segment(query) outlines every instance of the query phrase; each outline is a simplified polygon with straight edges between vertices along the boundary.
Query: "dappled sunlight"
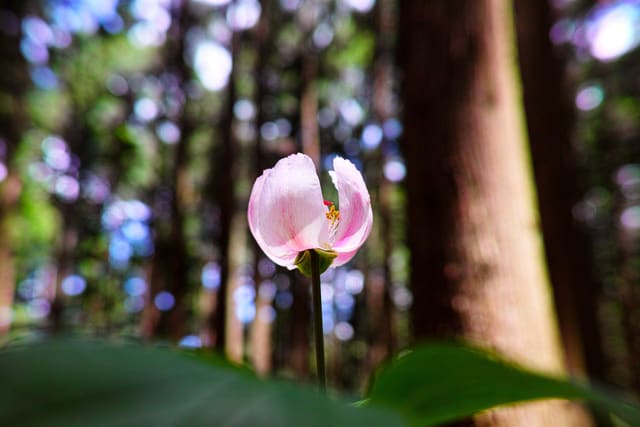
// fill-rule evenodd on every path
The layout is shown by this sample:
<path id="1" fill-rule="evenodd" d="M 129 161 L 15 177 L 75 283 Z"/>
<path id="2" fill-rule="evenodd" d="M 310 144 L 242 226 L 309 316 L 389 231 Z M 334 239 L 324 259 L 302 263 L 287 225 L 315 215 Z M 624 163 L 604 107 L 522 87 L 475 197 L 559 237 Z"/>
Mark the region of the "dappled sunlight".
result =
<path id="1" fill-rule="evenodd" d="M 634 424 L 639 413 L 623 399 L 554 377 L 567 375 L 640 392 L 639 276 L 640 234 L 640 0 L 519 2 L 498 2 L 425 2 L 416 0 L 27 0 L 0 5 L 0 282 L 0 343 L 25 353 L 22 359 L 0 351 L 0 376 L 17 392 L 0 403 L 0 425 L 36 425 L 43 413 L 65 426 L 68 414 L 119 426 L 135 412 L 144 425 L 215 425 L 259 420 L 274 426 L 438 425 L 521 400 L 557 398 L 583 399 Z M 498 420 L 586 420 L 589 415 L 574 405 L 545 403 L 486 414 L 475 420 L 489 426 Z M 416 343 L 443 338 L 475 343 L 455 345 L 433 342 L 424 348 Z M 359 401 L 357 407 L 345 405 L 342 394 Z M 49 341 L 59 333 L 80 338 Z M 6 361 L 21 366 L 20 379 Z M 308 390 L 314 384 L 329 397 Z M 88 343 L 88 336 L 108 343 Z"/>

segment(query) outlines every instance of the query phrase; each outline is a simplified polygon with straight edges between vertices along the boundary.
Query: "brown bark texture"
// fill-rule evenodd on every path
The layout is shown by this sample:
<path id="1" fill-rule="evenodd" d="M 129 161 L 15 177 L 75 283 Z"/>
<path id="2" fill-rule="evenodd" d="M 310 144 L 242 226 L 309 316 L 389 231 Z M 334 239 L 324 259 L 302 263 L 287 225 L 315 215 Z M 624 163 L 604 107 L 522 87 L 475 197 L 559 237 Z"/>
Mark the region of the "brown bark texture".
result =
<path id="1" fill-rule="evenodd" d="M 368 274 L 367 285 L 367 296 L 370 328 L 372 332 L 368 362 L 371 372 L 394 352 L 396 343 L 393 321 L 393 305 L 391 297 L 392 278 L 390 261 L 393 249 L 392 209 L 390 197 L 392 185 L 383 175 L 385 140 L 380 149 L 375 152 L 371 161 L 378 171 L 375 177 L 376 183 L 374 193 L 379 223 L 379 232 L 369 237 L 375 241 L 374 246 L 382 248 L 382 272 L 372 271 Z M 397 15 L 393 0 L 380 0 L 376 3 L 374 29 L 376 36 L 376 58 L 373 65 L 373 89 L 372 96 L 373 114 L 376 121 L 381 124 L 394 115 L 393 84 L 394 71 L 393 62 L 394 35 L 396 30 Z"/>
<path id="2" fill-rule="evenodd" d="M 572 375 L 587 375 L 593 378 L 604 380 L 604 369 L 600 329 L 597 320 L 597 297 L 599 288 L 593 268 L 594 262 L 587 230 L 580 226 L 573 218 L 572 209 L 579 199 L 578 170 L 571 142 L 574 119 L 574 111 L 566 82 L 564 64 L 554 50 L 548 35 L 553 22 L 552 9 L 547 1 L 534 2 L 515 0 L 515 9 L 519 59 L 523 88 L 523 99 L 527 120 L 527 125 L 540 210 L 541 223 L 550 278 L 552 284 L 567 368 Z"/>
<path id="3" fill-rule="evenodd" d="M 508 358 L 535 369 L 560 374 L 563 366 L 551 296 L 547 281 L 522 115 L 515 57 L 511 3 L 506 0 L 444 0 L 428 2 L 410 0 L 400 2 L 399 42 L 400 66 L 404 78 L 402 91 L 405 123 L 404 148 L 407 162 L 408 244 L 411 251 L 411 283 L 414 299 L 412 322 L 416 338 L 458 336 L 496 350 Z M 475 419 L 477 425 L 507 426 L 590 425 L 566 402 L 543 402 L 491 412 Z"/>
<path id="4" fill-rule="evenodd" d="M 233 166 L 237 155 L 234 145 L 232 132 L 233 116 L 233 106 L 236 100 L 236 71 L 234 68 L 229 77 L 224 112 L 218 123 L 217 127 L 220 131 L 219 138 L 212 152 L 211 164 L 214 165 L 209 178 L 209 187 L 211 191 L 211 199 L 217 207 L 219 213 L 217 231 L 213 237 L 218 249 L 220 270 L 220 285 L 215 296 L 211 297 L 215 299 L 215 309 L 208 315 L 206 328 L 211 336 L 208 340 L 214 342 L 215 348 L 221 353 L 225 351 L 227 323 L 227 303 L 229 292 L 228 285 L 232 273 L 230 256 L 231 230 L 236 200 L 234 183 L 235 175 Z M 233 36 L 231 43 L 231 50 L 234 66 L 237 59 L 237 37 Z"/>

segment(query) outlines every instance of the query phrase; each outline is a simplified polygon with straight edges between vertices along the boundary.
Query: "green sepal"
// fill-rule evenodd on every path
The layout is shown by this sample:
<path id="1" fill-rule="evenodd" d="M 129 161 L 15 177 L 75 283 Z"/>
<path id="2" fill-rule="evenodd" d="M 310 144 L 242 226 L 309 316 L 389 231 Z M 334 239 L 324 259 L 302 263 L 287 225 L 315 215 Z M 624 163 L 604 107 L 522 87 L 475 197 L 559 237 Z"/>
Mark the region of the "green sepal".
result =
<path id="1" fill-rule="evenodd" d="M 294 262 L 301 273 L 308 277 L 311 277 L 311 258 L 310 251 L 315 251 L 319 257 L 319 270 L 321 274 L 328 269 L 337 255 L 335 251 L 320 249 L 317 248 L 303 251 L 298 254 Z"/>

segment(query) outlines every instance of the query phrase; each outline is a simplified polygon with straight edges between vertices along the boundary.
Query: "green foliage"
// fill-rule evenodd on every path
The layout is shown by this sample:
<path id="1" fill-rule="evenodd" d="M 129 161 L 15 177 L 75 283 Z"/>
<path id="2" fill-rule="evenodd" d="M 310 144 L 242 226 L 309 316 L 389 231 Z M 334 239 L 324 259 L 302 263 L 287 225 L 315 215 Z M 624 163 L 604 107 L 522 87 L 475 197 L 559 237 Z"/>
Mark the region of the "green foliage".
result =
<path id="1" fill-rule="evenodd" d="M 82 39 L 78 49 L 67 58 L 64 58 L 60 65 L 60 73 L 68 84 L 68 89 L 72 97 L 77 110 L 82 111 L 88 110 L 98 97 L 104 92 L 107 78 L 112 73 L 129 73 L 145 71 L 153 67 L 158 58 L 155 49 L 140 49 L 132 46 L 124 35 L 109 37 L 99 37 Z"/>
<path id="2" fill-rule="evenodd" d="M 104 129 L 110 130 L 116 124 L 120 123 L 124 120 L 126 113 L 126 105 L 121 99 L 110 96 L 101 96 L 90 109 L 87 115 L 87 122 L 91 128 L 97 131 Z"/>
<path id="3" fill-rule="evenodd" d="M 10 211 L 9 224 L 10 239 L 17 256 L 18 272 L 26 271 L 39 266 L 43 259 L 47 258 L 56 235 L 59 231 L 59 216 L 55 208 L 50 202 L 49 194 L 41 183 L 34 181 L 29 173 L 32 159 L 40 157 L 40 143 L 43 138 L 43 133 L 36 131 L 32 131 L 25 134 L 22 142 L 18 147 L 11 166 L 20 173 L 21 188 L 16 208 Z"/>
<path id="4" fill-rule="evenodd" d="M 0 392 L 0 424 L 27 426 L 248 426 L 306 427 L 345 426 L 391 427 L 403 425 L 399 418 L 383 410 L 350 407 L 344 403 L 330 399 L 304 387 L 278 382 L 262 382 L 242 370 L 233 368 L 223 362 L 209 363 L 164 349 L 154 349 L 123 343 L 119 345 L 58 339 L 54 341 L 10 347 L 0 354 L 0 377 L 4 378 Z"/>
<path id="5" fill-rule="evenodd" d="M 420 347 L 401 356 L 380 372 L 373 385 L 368 404 L 387 407 L 403 414 L 411 426 L 431 426 L 460 419 L 495 406 L 549 398 L 560 398 L 590 401 L 633 425 L 640 425 L 640 409 L 612 398 L 606 393 L 572 382 L 530 372 L 506 362 L 495 356 L 474 348 L 453 344 L 436 343 Z"/>
<path id="6" fill-rule="evenodd" d="M 55 209 L 48 201 L 48 194 L 41 188 L 31 181 L 27 181 L 23 183 L 17 211 L 10 218 L 10 229 L 12 234 L 11 238 L 14 243 L 16 251 L 24 255 L 26 261 L 33 262 L 37 259 L 46 257 L 49 249 L 56 235 L 59 231 L 58 215 Z"/>
<path id="7" fill-rule="evenodd" d="M 334 68 L 339 70 L 351 66 L 359 67 L 363 68 L 369 65 L 373 59 L 375 51 L 375 36 L 373 32 L 362 28 L 358 28 L 352 18 L 342 20 L 337 24 L 336 33 L 337 42 L 329 47 L 327 54 L 327 58 L 329 62 Z"/>
<path id="8" fill-rule="evenodd" d="M 122 159 L 122 180 L 132 188 L 149 186 L 153 185 L 154 179 L 160 171 L 161 163 L 159 156 L 157 144 L 155 139 L 148 129 L 138 126 L 125 124 L 118 127 L 114 132 L 119 144 L 118 150 Z"/>
<path id="9" fill-rule="evenodd" d="M 49 130 L 53 132 L 61 132 L 69 118 L 70 100 L 67 92 L 54 90 L 47 91 L 37 90 L 33 90 L 27 96 L 27 108 L 29 112 L 29 116 L 35 125 L 43 129 Z"/>
<path id="10" fill-rule="evenodd" d="M 104 426 L 122 425 L 257 426 L 406 426 L 400 416 L 411 426 L 432 426 L 466 417 L 495 406 L 548 398 L 562 398 L 592 401 L 632 425 L 640 425 L 640 409 L 613 398 L 609 394 L 578 384 L 529 372 L 482 351 L 462 345 L 436 343 L 420 347 L 401 356 L 378 374 L 368 400 L 355 409 L 338 400 L 332 400 L 305 387 L 276 381 L 260 381 L 246 371 L 209 354 L 200 357 L 163 349 L 144 347 L 126 342 L 109 343 L 71 339 L 56 340 L 9 346 L 0 353 L 0 377 L 4 378 L 0 392 L 0 423 L 4 425 L 39 426 L 61 425 Z"/>

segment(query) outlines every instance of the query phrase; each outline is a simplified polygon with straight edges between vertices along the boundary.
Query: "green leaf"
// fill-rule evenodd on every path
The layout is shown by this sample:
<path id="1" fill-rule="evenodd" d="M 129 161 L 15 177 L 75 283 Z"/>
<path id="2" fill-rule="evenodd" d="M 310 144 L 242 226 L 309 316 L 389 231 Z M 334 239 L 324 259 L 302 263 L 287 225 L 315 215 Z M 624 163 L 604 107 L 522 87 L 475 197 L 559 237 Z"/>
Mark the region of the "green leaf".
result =
<path id="1" fill-rule="evenodd" d="M 32 344 L 8 347 L 0 352 L 0 425 L 31 426 L 301 426 L 404 426 L 399 418 L 387 411 L 352 407 L 304 387 L 286 383 L 261 381 L 242 370 L 223 364 L 208 364 L 196 358 L 172 351 L 129 344 L 113 344 L 60 339 Z"/>
<path id="2" fill-rule="evenodd" d="M 401 356 L 379 372 L 372 387 L 367 405 L 390 408 L 404 415 L 411 426 L 430 426 L 461 419 L 495 406 L 548 398 L 559 398 L 590 401 L 619 417 L 631 425 L 640 426 L 640 409 L 613 397 L 608 393 L 562 379 L 558 379 L 531 372 L 506 362 L 491 354 L 468 346 L 443 343 L 434 343 L 422 346 Z"/>

